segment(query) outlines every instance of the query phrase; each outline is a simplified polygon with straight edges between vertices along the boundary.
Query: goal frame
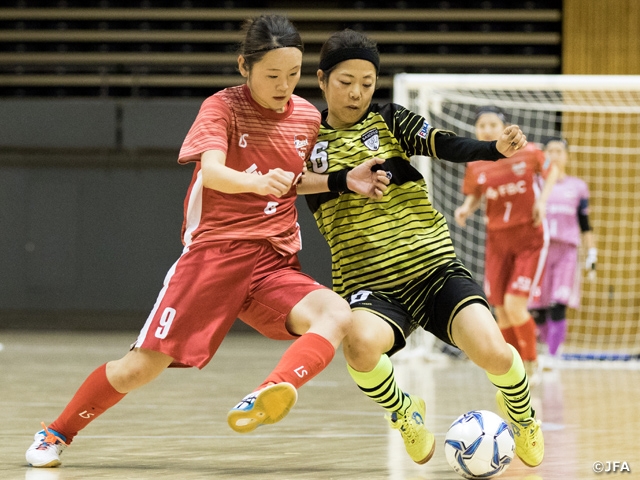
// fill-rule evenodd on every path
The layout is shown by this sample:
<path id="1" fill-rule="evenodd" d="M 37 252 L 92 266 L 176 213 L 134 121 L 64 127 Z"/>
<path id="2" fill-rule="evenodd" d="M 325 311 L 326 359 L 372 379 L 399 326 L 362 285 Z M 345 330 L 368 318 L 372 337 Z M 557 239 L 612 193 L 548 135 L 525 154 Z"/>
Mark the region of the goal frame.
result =
<path id="1" fill-rule="evenodd" d="M 393 101 L 424 117 L 430 124 L 434 122 L 429 112 L 434 109 L 438 111 L 438 103 L 444 99 L 437 93 L 438 89 L 518 91 L 595 92 L 633 92 L 633 102 L 628 105 L 619 102 L 613 105 L 604 103 L 586 104 L 582 106 L 569 102 L 566 110 L 557 102 L 549 101 L 548 110 L 572 112 L 594 112 L 598 114 L 640 114 L 640 75 L 533 75 L 511 74 L 421 74 L 402 73 L 394 76 Z M 636 348 L 620 354 L 606 352 L 594 352 L 565 355 L 572 360 L 591 360 L 598 362 L 605 360 L 637 360 L 640 355 L 640 346 L 636 340 Z M 489 104 L 508 109 L 513 107 L 527 109 L 532 106 L 524 100 L 520 102 L 509 99 L 502 101 L 498 98 L 478 99 L 478 105 Z M 412 162 L 424 176 L 430 192 L 434 192 L 431 178 L 430 157 L 413 157 Z M 427 356 L 435 343 L 425 335 L 414 335 L 419 338 L 410 338 L 409 349 L 421 350 Z M 535 110 L 545 109 L 547 104 L 543 101 L 536 104 Z M 631 362 L 637 366 L 640 362 Z"/>

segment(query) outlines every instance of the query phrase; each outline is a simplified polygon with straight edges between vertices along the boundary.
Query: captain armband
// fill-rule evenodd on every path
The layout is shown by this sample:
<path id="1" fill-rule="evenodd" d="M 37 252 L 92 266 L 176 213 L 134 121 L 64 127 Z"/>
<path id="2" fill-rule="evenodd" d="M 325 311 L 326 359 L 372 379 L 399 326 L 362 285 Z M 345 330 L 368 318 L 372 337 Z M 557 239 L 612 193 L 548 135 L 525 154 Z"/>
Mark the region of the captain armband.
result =
<path id="1" fill-rule="evenodd" d="M 351 169 L 343 169 L 338 171 L 332 172 L 328 174 L 328 187 L 330 192 L 352 192 L 347 186 L 347 175 Z"/>

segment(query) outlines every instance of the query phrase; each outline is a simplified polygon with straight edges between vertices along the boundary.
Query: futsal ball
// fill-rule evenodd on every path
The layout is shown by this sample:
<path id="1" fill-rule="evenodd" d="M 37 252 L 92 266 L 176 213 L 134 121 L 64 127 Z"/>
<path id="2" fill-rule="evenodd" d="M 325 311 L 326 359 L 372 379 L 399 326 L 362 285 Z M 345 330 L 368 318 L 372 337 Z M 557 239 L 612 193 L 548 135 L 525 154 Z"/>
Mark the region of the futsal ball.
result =
<path id="1" fill-rule="evenodd" d="M 495 413 L 485 410 L 469 411 L 457 418 L 451 425 L 446 435 L 444 448 L 447 461 L 458 474 L 467 479 L 492 478 L 501 474 L 508 466 L 514 457 L 515 449 L 513 434 L 507 424 Z"/>

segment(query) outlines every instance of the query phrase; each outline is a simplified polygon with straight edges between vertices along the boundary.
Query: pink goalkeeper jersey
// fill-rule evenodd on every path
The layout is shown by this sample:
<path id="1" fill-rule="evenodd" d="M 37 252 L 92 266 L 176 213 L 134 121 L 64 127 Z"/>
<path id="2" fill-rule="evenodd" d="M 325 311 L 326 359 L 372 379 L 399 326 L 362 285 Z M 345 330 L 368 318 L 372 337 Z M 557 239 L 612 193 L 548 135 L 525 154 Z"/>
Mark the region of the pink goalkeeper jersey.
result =
<path id="1" fill-rule="evenodd" d="M 546 215 L 549 226 L 550 237 L 552 241 L 567 243 L 576 246 L 580 244 L 581 234 L 578 218 L 578 212 L 588 216 L 588 207 L 589 191 L 586 183 L 582 180 L 575 177 L 567 176 L 555 184 L 547 201 Z"/>
<path id="2" fill-rule="evenodd" d="M 226 167 L 257 175 L 266 174 L 270 169 L 280 168 L 300 176 L 311 147 L 315 142 L 320 123 L 320 114 L 314 106 L 300 97 L 293 95 L 282 113 L 263 108 L 254 101 L 247 85 L 225 89 L 206 99 L 203 103 L 195 121 L 188 133 L 179 154 L 179 163 L 197 162 L 184 205 L 183 243 L 187 246 L 193 243 L 215 239 L 267 239 L 281 254 L 291 254 L 300 250 L 300 238 L 295 205 L 296 194 L 295 187 L 282 197 L 264 196 L 252 193 L 228 194 L 203 187 L 199 161 L 202 153 L 209 150 L 220 150 L 226 153 Z"/>

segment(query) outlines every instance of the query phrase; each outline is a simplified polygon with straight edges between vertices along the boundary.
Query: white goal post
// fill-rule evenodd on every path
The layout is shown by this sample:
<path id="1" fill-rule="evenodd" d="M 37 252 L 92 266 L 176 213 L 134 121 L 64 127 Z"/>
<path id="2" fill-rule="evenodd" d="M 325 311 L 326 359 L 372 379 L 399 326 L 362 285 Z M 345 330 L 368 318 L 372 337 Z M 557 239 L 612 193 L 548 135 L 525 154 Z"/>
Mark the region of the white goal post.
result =
<path id="1" fill-rule="evenodd" d="M 435 127 L 454 131 L 461 136 L 474 137 L 474 114 L 480 105 L 497 105 L 507 112 L 511 122 L 520 126 L 529 141 L 541 143 L 547 138 L 560 135 L 567 139 L 570 153 L 568 173 L 586 180 L 591 193 L 590 218 L 598 248 L 597 277 L 590 282 L 584 275 L 580 309 L 569 311 L 569 333 L 564 353 L 565 358 L 630 360 L 640 355 L 640 204 L 635 204 L 640 197 L 640 76 L 524 75 L 503 75 L 399 74 L 394 77 L 393 101 L 423 116 Z M 483 274 L 484 226 L 481 213 L 477 213 L 464 230 L 453 222 L 453 210 L 463 202 L 461 187 L 465 166 L 415 157 L 415 162 L 429 183 L 432 202 L 447 218 L 457 253 L 479 282 Z M 417 348 L 415 339 L 408 348 Z"/>

